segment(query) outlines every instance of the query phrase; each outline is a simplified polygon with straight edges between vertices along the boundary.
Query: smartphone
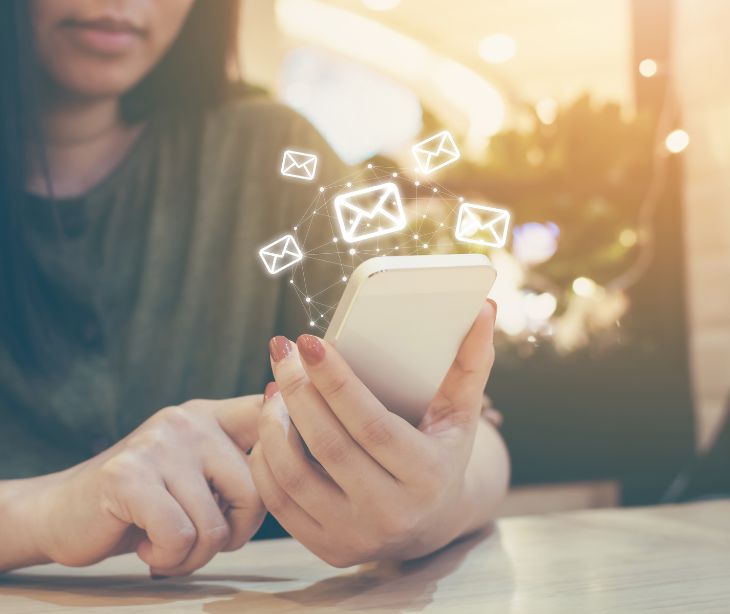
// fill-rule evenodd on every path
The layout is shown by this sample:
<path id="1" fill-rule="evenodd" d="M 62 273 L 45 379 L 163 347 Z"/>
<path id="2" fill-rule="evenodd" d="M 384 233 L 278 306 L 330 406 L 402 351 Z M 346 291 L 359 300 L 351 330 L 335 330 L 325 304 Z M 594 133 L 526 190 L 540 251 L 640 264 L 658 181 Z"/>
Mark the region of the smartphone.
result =
<path id="1" fill-rule="evenodd" d="M 324 338 L 341 353 L 355 373 L 385 406 L 415 425 L 420 422 L 455 358 L 459 348 L 487 297 L 496 277 L 496 272 L 485 255 L 479 254 L 456 254 L 450 255 L 398 256 L 375 257 L 360 264 L 351 275 Z"/>

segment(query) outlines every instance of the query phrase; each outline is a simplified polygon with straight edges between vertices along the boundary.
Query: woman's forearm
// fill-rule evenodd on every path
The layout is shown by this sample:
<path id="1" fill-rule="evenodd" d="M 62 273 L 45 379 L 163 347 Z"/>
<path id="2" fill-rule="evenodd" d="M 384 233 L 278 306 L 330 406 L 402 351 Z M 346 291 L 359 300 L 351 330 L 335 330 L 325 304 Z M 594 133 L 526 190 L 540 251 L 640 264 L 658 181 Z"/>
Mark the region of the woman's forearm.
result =
<path id="1" fill-rule="evenodd" d="M 510 475 L 510 462 L 507 449 L 501 436 L 495 427 L 485 419 L 480 418 L 470 459 L 466 472 L 462 505 L 457 506 L 463 519 L 460 535 L 465 535 L 485 527 L 494 519 L 499 505 L 503 499 L 508 488 Z"/>
<path id="2" fill-rule="evenodd" d="M 43 554 L 37 546 L 38 541 L 34 526 L 40 511 L 38 507 L 40 491 L 52 476 L 43 476 L 35 478 L 0 481 L 0 573 L 17 568 L 49 562 L 48 558 Z"/>
<path id="3" fill-rule="evenodd" d="M 449 508 L 454 516 L 450 518 L 442 518 L 438 524 L 443 530 L 429 533 L 428 539 L 413 547 L 415 551 L 402 553 L 406 558 L 423 555 L 443 545 L 455 537 L 467 534 L 481 529 L 494 519 L 499 504 L 507 490 L 509 479 L 509 459 L 506 448 L 497 430 L 485 420 L 480 419 L 477 429 L 461 495 Z M 44 494 L 60 474 L 52 474 L 35 478 L 15 480 L 0 481 L 0 572 L 51 561 L 39 546 L 44 523 L 39 519 L 43 516 Z"/>

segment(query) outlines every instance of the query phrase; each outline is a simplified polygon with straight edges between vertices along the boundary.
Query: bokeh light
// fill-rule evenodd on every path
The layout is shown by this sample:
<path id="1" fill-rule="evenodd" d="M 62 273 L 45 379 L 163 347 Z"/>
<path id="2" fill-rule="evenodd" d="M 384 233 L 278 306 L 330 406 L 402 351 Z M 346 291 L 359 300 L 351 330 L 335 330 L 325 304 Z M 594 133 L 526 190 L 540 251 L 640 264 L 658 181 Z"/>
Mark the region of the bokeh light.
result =
<path id="1" fill-rule="evenodd" d="M 548 261 L 557 251 L 560 231 L 556 224 L 549 222 L 545 224 L 530 222 L 514 228 L 513 235 L 513 252 L 515 257 L 524 264 L 529 265 L 539 264 Z"/>
<path id="2" fill-rule="evenodd" d="M 638 234 L 634 229 L 630 228 L 626 228 L 621 231 L 619 235 L 619 242 L 622 246 L 627 248 L 632 247 L 637 244 L 638 238 Z"/>
<path id="3" fill-rule="evenodd" d="M 538 101 L 535 106 L 536 113 L 540 121 L 544 124 L 548 125 L 554 123 L 557 116 L 558 104 L 556 100 L 552 98 L 545 98 Z"/>
<path id="4" fill-rule="evenodd" d="M 656 75 L 658 67 L 655 60 L 647 58 L 642 60 L 639 64 L 639 72 L 643 77 L 650 78 Z"/>
<path id="5" fill-rule="evenodd" d="M 667 150 L 672 153 L 680 153 L 689 145 L 690 139 L 688 133 L 681 129 L 677 129 L 668 134 L 665 140 L 665 145 Z"/>
<path id="6" fill-rule="evenodd" d="M 591 298 L 597 293 L 598 289 L 596 282 L 589 278 L 585 277 L 578 277 L 573 281 L 572 286 L 573 292 L 578 296 L 585 298 Z"/>
<path id="7" fill-rule="evenodd" d="M 539 328 L 545 325 L 549 319 L 555 312 L 557 308 L 557 300 L 555 296 L 548 292 L 540 294 L 532 293 L 527 293 L 524 298 L 525 302 L 527 317 L 531 324 L 531 328 Z"/>
<path id="8" fill-rule="evenodd" d="M 509 35 L 500 33 L 484 37 L 480 42 L 478 48 L 479 54 L 484 61 L 491 63 L 502 63 L 507 61 L 514 57 L 517 47 L 515 40 Z"/>

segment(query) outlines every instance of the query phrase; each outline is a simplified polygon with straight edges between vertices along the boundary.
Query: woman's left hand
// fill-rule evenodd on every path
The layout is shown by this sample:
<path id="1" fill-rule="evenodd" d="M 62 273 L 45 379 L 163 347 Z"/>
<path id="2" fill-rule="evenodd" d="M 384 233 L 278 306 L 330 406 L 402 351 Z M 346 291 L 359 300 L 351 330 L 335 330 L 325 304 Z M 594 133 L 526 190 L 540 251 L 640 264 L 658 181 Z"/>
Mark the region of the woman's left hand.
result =
<path id="1" fill-rule="evenodd" d="M 311 335 L 300 336 L 296 345 L 281 336 L 272 339 L 270 350 L 276 384 L 269 384 L 259 424 L 259 441 L 253 448 L 250 461 L 253 479 L 265 505 L 292 536 L 330 564 L 342 567 L 376 559 L 417 557 L 438 549 L 466 531 L 483 525 L 478 493 L 489 488 L 475 482 L 485 479 L 485 469 L 470 462 L 477 429 L 490 427 L 479 419 L 484 388 L 494 360 L 493 337 L 495 304 L 486 302 L 462 345 L 452 366 L 418 429 L 385 408 L 363 384 L 333 347 Z"/>

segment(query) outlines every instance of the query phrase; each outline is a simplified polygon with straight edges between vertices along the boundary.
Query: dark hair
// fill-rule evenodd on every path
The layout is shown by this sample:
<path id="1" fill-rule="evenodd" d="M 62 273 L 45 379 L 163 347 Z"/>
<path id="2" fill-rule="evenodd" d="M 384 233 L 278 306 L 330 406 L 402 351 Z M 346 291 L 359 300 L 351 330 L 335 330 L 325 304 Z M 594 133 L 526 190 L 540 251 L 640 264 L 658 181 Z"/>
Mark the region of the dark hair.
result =
<path id="1" fill-rule="evenodd" d="M 39 68 L 35 52 L 31 5 L 27 0 L 1 0 L 0 5 L 0 148 L 0 344 L 6 347 L 17 361 L 26 368 L 44 366 L 44 349 L 54 329 L 44 314 L 38 274 L 25 244 L 21 210 L 26 199 L 27 157 L 32 155 L 41 161 L 45 160 L 42 134 L 39 130 Z M 229 70 L 235 57 L 237 39 L 239 0 L 196 1 L 177 39 L 155 68 L 121 99 L 122 118 L 129 123 L 139 122 L 160 109 L 192 113 L 225 98 L 230 90 Z"/>

